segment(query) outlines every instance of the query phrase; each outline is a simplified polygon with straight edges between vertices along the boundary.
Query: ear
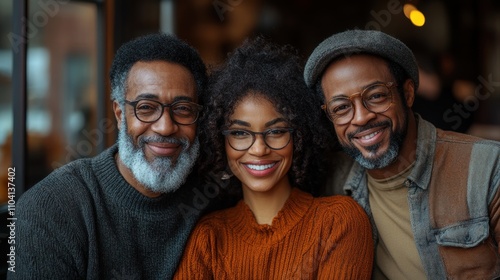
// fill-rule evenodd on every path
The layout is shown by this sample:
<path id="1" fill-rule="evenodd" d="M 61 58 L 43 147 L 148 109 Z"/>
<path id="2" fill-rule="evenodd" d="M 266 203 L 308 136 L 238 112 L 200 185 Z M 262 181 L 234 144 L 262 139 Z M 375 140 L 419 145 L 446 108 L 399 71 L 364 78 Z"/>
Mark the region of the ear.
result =
<path id="1" fill-rule="evenodd" d="M 415 87 L 414 83 L 411 79 L 407 79 L 404 83 L 403 85 L 403 89 L 404 93 L 406 106 L 409 108 L 412 108 L 414 102 L 415 96 Z"/>
<path id="2" fill-rule="evenodd" d="M 124 113 L 121 108 L 121 107 L 117 101 L 113 101 L 113 109 L 116 121 L 117 121 L 117 126 L 119 130 L 121 126 L 122 117 L 122 113 L 123 115 Z"/>

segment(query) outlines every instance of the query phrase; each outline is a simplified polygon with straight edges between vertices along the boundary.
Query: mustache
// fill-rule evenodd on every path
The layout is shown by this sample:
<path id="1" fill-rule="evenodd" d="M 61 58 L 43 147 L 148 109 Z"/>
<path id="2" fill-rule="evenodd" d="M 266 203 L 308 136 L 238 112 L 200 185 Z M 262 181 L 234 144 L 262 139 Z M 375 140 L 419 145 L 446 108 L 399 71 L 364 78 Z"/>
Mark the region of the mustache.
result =
<path id="1" fill-rule="evenodd" d="M 154 135 L 152 136 L 142 136 L 138 138 L 138 143 L 139 147 L 143 148 L 145 144 L 152 142 L 157 143 L 167 143 L 171 144 L 182 145 L 183 149 L 189 146 L 189 142 L 187 139 L 170 137 L 166 137 L 158 135 Z"/>
<path id="2" fill-rule="evenodd" d="M 384 127 L 386 126 L 391 127 L 392 124 L 390 120 L 386 120 L 384 121 L 373 123 L 368 124 L 364 126 L 360 127 L 353 132 L 347 134 L 349 140 L 351 140 L 355 135 L 364 131 L 370 129 L 377 127 Z"/>

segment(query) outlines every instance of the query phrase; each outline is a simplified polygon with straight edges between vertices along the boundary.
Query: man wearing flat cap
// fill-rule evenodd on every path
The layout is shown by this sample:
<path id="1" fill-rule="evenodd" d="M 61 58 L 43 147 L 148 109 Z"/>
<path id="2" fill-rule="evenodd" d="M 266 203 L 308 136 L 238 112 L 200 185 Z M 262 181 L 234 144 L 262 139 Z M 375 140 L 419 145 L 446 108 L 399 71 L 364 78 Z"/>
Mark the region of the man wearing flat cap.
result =
<path id="1" fill-rule="evenodd" d="M 323 108 L 331 122 L 339 142 L 348 157 L 331 159 L 338 162 L 329 182 L 327 194 L 343 193 L 352 196 L 365 210 L 371 219 L 376 247 L 373 279 L 495 279 L 500 276 L 500 143 L 453 132 L 438 129 L 412 111 L 412 106 L 419 83 L 417 63 L 411 50 L 399 40 L 380 31 L 351 30 L 333 35 L 318 45 L 307 61 L 304 76 L 307 84 L 325 99 Z"/>

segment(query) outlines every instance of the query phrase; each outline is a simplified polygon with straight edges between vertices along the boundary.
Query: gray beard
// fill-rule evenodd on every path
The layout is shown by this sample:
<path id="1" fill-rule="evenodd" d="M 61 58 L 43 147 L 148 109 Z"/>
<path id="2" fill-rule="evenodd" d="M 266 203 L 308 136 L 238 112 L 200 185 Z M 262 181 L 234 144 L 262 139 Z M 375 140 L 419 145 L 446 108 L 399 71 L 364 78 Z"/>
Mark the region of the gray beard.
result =
<path id="1" fill-rule="evenodd" d="M 190 146 L 188 139 L 181 139 L 170 137 L 156 136 L 147 136 L 139 137 L 137 146 L 135 146 L 131 137 L 127 133 L 127 125 L 124 117 L 122 123 L 118 133 L 118 150 L 120 158 L 123 163 L 132 173 L 136 180 L 148 190 L 157 193 L 166 193 L 173 192 L 180 188 L 189 175 L 198 157 L 200 144 L 197 136 Z M 146 158 L 144 152 L 144 145 L 148 142 L 161 142 L 181 144 L 182 150 L 176 162 L 172 163 L 171 157 L 157 157 L 150 163 Z"/>
<path id="2" fill-rule="evenodd" d="M 363 167 L 370 170 L 373 169 L 380 169 L 386 167 L 396 160 L 398 154 L 407 132 L 407 121 L 406 119 L 402 129 L 395 131 L 391 133 L 389 146 L 386 152 L 379 156 L 375 158 L 365 158 L 359 149 L 352 145 L 341 144 L 344 151 Z M 379 144 L 365 148 L 370 152 L 376 153 L 380 146 Z M 372 125 L 363 128 L 363 130 L 377 125 Z M 387 125 L 392 128 L 390 121 Z"/>

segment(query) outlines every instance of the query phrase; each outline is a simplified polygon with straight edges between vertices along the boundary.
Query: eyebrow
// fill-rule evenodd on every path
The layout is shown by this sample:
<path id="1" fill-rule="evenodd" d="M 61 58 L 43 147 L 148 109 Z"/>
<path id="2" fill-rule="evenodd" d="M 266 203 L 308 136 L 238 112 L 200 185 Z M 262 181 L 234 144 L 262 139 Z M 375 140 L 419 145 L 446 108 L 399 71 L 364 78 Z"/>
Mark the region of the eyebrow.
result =
<path id="1" fill-rule="evenodd" d="M 388 82 L 384 82 L 382 81 L 377 80 L 363 86 L 359 91 L 348 94 L 341 93 L 341 94 L 333 96 L 330 100 L 335 100 L 339 98 L 347 98 L 351 95 L 357 93 L 359 93 L 376 84 L 385 84 Z"/>
<path id="2" fill-rule="evenodd" d="M 239 125 L 247 127 L 251 127 L 250 123 L 240 120 L 236 119 L 235 120 L 231 120 L 229 126 L 235 125 Z M 280 122 L 286 122 L 286 120 L 285 119 L 280 117 L 281 118 L 277 118 L 265 123 L 265 127 L 268 127 Z"/>
<path id="3" fill-rule="evenodd" d="M 135 100 L 147 99 L 159 101 L 159 98 L 157 94 L 149 93 L 142 93 L 138 95 Z M 192 98 L 188 96 L 176 96 L 172 102 L 172 103 L 178 101 L 189 101 L 194 102 L 193 98 Z"/>

